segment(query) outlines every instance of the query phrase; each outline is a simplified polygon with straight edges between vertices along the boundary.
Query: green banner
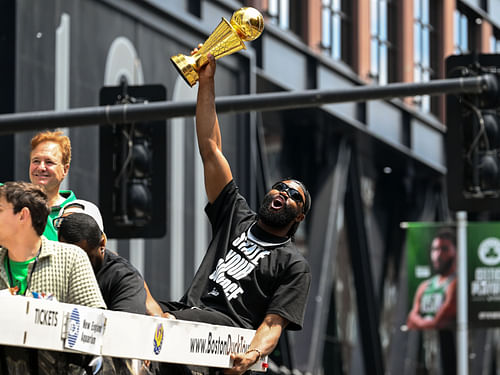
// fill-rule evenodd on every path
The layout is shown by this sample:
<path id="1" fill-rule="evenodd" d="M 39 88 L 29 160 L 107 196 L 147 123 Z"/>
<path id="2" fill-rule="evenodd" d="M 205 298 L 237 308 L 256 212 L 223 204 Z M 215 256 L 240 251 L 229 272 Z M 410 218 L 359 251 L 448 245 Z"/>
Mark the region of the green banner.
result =
<path id="1" fill-rule="evenodd" d="M 421 329 L 448 328 L 453 327 L 456 316 L 456 230 L 442 223 L 418 222 L 420 223 L 408 223 L 406 235 L 409 309 L 407 324 L 410 329 Z M 497 327 L 500 323 L 500 222 L 469 222 L 467 226 L 467 276 L 468 326 L 472 328 Z M 431 259 L 434 252 L 434 263 Z"/>
<path id="2" fill-rule="evenodd" d="M 500 222 L 468 222 L 467 237 L 468 271 L 468 305 L 469 327 L 485 327 L 498 326 L 500 322 Z"/>
<path id="3" fill-rule="evenodd" d="M 406 238 L 409 312 L 407 322 L 408 329 L 435 329 L 454 328 L 456 320 L 456 232 L 454 228 L 441 223 L 427 222 L 415 222 L 407 224 Z"/>

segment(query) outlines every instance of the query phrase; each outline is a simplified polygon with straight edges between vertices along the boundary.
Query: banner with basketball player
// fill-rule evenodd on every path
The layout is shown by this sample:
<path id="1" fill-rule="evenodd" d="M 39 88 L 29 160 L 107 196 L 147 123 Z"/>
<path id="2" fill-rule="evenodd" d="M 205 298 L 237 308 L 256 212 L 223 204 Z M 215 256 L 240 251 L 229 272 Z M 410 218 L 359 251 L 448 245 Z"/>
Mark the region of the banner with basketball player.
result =
<path id="1" fill-rule="evenodd" d="M 409 312 L 406 325 L 410 329 L 454 329 L 456 324 L 457 298 L 457 276 L 456 269 L 457 253 L 456 230 L 454 226 L 441 223 L 421 222 L 407 223 L 406 241 L 408 280 Z M 472 328 L 499 326 L 500 322 L 500 222 L 468 222 L 467 227 L 467 280 L 468 326 Z"/>
<path id="2" fill-rule="evenodd" d="M 406 242 L 407 252 L 409 311 L 407 322 L 407 327 L 414 330 L 427 329 L 452 329 L 456 323 L 456 291 L 457 287 L 456 266 L 457 249 L 456 244 L 456 229 L 452 226 L 447 226 L 440 223 L 415 222 L 407 224 Z"/>

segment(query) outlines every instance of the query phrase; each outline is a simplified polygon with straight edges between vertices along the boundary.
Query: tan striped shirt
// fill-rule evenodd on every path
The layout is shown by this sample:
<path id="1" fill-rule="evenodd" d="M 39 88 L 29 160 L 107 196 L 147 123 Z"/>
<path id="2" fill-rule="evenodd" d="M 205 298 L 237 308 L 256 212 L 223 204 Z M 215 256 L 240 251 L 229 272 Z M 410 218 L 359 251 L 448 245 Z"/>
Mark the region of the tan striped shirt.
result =
<path id="1" fill-rule="evenodd" d="M 36 292 L 53 293 L 59 302 L 81 305 L 98 308 L 107 308 L 103 299 L 90 262 L 86 253 L 80 248 L 76 246 L 64 243 L 49 240 L 42 236 L 42 244 L 40 253 L 37 260 L 35 269 L 31 276 L 26 295 L 30 295 L 32 291 Z M 9 287 L 9 279 L 5 265 L 5 258 L 7 255 L 7 249 L 0 247 L 0 289 L 4 289 Z M 35 262 L 29 264 L 28 273 L 29 278 Z"/>

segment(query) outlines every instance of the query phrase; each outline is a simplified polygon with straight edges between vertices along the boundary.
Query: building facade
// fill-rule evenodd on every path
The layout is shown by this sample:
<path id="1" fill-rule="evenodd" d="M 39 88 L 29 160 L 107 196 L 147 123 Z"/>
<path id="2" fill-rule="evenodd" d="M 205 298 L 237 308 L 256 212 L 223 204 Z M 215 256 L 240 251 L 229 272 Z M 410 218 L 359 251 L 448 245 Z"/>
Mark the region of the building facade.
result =
<path id="1" fill-rule="evenodd" d="M 434 337 L 404 330 L 408 309 L 403 231 L 399 223 L 409 221 L 453 220 L 453 213 L 448 210 L 444 179 L 447 169 L 454 165 L 444 157 L 445 97 L 422 96 L 324 105 L 313 108 L 220 115 L 224 151 L 232 166 L 235 179 L 254 209 L 273 181 L 291 175 L 305 182 L 314 198 L 311 213 L 296 235 L 296 241 L 311 265 L 314 277 L 303 331 L 285 335 L 272 360 L 277 365 L 269 371 L 286 373 L 286 368 L 313 374 L 405 374 L 452 373 L 454 339 L 442 333 Z M 117 86 L 124 77 L 129 85 L 162 84 L 167 88 L 167 101 L 196 100 L 196 88 L 189 88 L 168 61 L 174 54 L 187 53 L 210 34 L 222 17 L 229 19 L 233 11 L 244 5 L 258 7 L 265 17 L 265 31 L 259 39 L 246 45 L 248 49 L 218 60 L 216 91 L 218 96 L 318 89 L 347 89 L 365 85 L 383 85 L 394 82 L 422 82 L 446 77 L 444 59 L 453 53 L 500 52 L 500 2 L 496 0 L 247 0 L 47 0 L 42 2 L 7 0 L 0 15 L 0 41 L 4 54 L 1 60 L 0 113 L 58 110 L 99 105 L 99 90 L 105 86 Z M 168 119 L 165 146 L 167 150 L 166 233 L 163 238 L 114 240 L 111 247 L 130 259 L 143 273 L 154 296 L 161 300 L 178 299 L 189 284 L 210 240 L 210 229 L 204 214 L 205 198 L 202 167 L 197 151 L 193 118 Z M 73 144 L 73 159 L 67 184 L 80 198 L 99 202 L 99 123 L 66 130 Z M 28 180 L 29 132 L 21 132 L 0 137 L 1 180 Z M 497 368 L 497 331 L 471 331 L 471 373 Z M 435 348 L 423 354 L 429 345 Z"/>

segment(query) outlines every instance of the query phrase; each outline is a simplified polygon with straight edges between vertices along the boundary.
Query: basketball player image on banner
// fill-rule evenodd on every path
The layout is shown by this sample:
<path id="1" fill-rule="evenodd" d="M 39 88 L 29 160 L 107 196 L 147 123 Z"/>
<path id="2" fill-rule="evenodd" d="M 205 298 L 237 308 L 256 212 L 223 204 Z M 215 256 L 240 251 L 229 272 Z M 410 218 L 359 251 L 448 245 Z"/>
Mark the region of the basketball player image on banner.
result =
<path id="1" fill-rule="evenodd" d="M 456 229 L 442 226 L 443 225 L 426 225 L 422 223 L 414 223 L 408 227 L 407 240 L 410 298 L 416 288 L 413 299 L 413 303 L 407 319 L 407 328 L 415 330 L 440 329 L 453 328 L 456 323 L 456 291 L 457 287 L 456 268 L 457 251 L 456 246 Z"/>

